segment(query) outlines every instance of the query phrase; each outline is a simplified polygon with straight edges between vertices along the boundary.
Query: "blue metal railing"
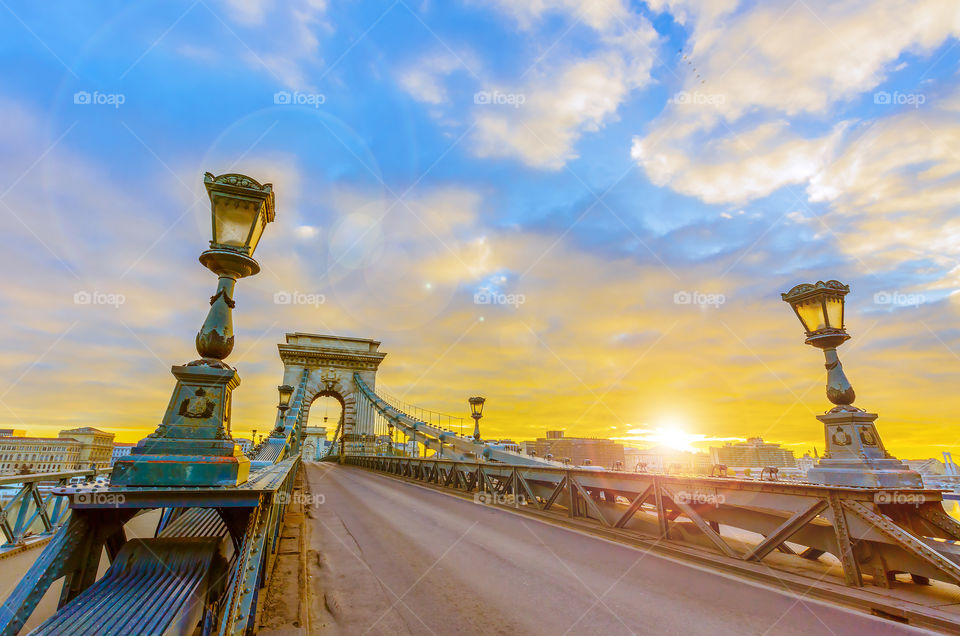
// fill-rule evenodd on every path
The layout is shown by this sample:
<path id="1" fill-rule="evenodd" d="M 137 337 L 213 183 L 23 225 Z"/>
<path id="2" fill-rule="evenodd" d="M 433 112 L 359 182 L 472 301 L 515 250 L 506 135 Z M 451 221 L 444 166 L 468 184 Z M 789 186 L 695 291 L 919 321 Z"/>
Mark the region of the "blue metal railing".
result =
<path id="1" fill-rule="evenodd" d="M 0 552 L 22 545 L 28 539 L 37 539 L 50 536 L 68 520 L 70 512 L 62 497 L 55 496 L 52 491 L 53 487 L 64 486 L 78 478 L 88 481 L 93 481 L 97 475 L 108 473 L 109 469 L 104 468 L 21 475 L 12 475 L 0 477 L 0 487 L 8 488 L 9 498 L 0 496 L 0 530 L 3 534 L 5 542 L 0 545 Z"/>

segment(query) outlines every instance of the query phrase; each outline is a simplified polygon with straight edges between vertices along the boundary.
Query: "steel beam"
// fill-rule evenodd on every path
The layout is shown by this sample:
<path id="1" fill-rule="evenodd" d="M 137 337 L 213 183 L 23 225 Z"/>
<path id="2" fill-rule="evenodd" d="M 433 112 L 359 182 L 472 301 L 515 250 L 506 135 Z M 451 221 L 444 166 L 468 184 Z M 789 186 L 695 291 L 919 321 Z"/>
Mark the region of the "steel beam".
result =
<path id="1" fill-rule="evenodd" d="M 772 551 L 778 548 L 791 536 L 804 526 L 815 518 L 829 506 L 825 500 L 815 501 L 808 509 L 796 513 L 765 538 L 762 542 L 746 553 L 744 559 L 750 561 L 759 561 Z"/>
<path id="2" fill-rule="evenodd" d="M 888 516 L 875 512 L 860 502 L 850 501 L 843 501 L 842 506 L 876 529 L 894 539 L 898 545 L 934 568 L 951 576 L 954 583 L 960 583 L 960 566 L 941 555 L 893 522 Z"/>
<path id="3" fill-rule="evenodd" d="M 674 504 L 726 555 L 735 558 L 740 558 L 740 555 L 724 541 L 717 531 L 716 531 L 688 504 L 678 500 L 668 489 L 667 492 Z"/>
<path id="4" fill-rule="evenodd" d="M 861 570 L 855 556 L 846 518 L 843 506 L 837 494 L 831 493 L 828 497 L 829 506 L 833 517 L 833 522 L 837 543 L 838 556 L 843 567 L 844 576 L 847 584 L 858 588 L 863 586 Z"/>
<path id="5" fill-rule="evenodd" d="M 588 508 L 604 526 L 608 527 L 611 525 L 593 499 L 590 495 L 574 477 L 570 476 L 570 481 L 579 493 Z"/>

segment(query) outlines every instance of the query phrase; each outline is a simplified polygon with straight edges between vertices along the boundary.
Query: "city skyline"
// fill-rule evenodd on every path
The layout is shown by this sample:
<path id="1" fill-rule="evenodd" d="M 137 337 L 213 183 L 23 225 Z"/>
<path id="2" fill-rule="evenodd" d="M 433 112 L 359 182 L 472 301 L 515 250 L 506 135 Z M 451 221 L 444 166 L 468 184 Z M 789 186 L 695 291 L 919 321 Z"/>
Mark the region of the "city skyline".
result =
<path id="1" fill-rule="evenodd" d="M 275 346 L 292 330 L 375 338 L 387 353 L 377 385 L 417 404 L 467 418 L 467 396 L 487 396 L 483 436 L 531 439 L 554 427 L 582 436 L 660 438 L 707 444 L 758 435 L 796 450 L 823 446 L 824 367 L 779 295 L 799 283 L 836 278 L 850 285 L 843 361 L 861 407 L 876 413 L 886 447 L 898 457 L 936 457 L 960 444 L 956 379 L 960 371 L 957 282 L 959 26 L 947 3 L 640 3 L 609 0 L 580 11 L 574 2 L 368 3 L 346 7 L 306 1 L 275 8 L 261 2 L 59 5 L 54 21 L 28 2 L 7 5 L 0 31 L 17 61 L 2 68 L 0 220 L 9 245 L 0 258 L 11 275 L 0 292 L 4 323 L 0 425 L 41 435 L 91 425 L 133 442 L 156 429 L 173 388 L 170 366 L 195 358 L 191 343 L 203 319 L 210 275 L 195 260 L 209 239 L 209 211 L 201 175 L 241 172 L 275 184 L 278 214 L 257 252 L 264 271 L 238 288 L 235 324 L 239 346 L 230 359 L 243 380 L 234 395 L 233 431 L 270 430 L 282 367 Z"/>

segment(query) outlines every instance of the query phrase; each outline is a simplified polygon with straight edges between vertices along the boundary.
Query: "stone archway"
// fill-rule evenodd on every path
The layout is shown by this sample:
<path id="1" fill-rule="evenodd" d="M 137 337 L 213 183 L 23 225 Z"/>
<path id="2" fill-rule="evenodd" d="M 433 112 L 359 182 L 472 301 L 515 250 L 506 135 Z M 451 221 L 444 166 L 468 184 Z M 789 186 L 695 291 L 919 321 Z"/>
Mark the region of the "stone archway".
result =
<path id="1" fill-rule="evenodd" d="M 277 345 L 284 365 L 283 383 L 298 387 L 303 386 L 303 393 L 294 401 L 289 417 L 295 417 L 302 408 L 301 433 L 308 433 L 309 426 L 309 408 L 316 398 L 330 395 L 339 400 L 342 407 L 343 427 L 342 436 L 345 444 L 352 447 L 367 436 L 372 436 L 373 430 L 359 430 L 357 415 L 357 395 L 359 390 L 354 379 L 354 373 L 358 374 L 367 386 L 374 390 L 377 369 L 387 353 L 378 352 L 379 341 L 357 338 L 295 332 L 286 335 L 286 343 Z"/>
<path id="2" fill-rule="evenodd" d="M 325 389 L 313 395 L 312 401 L 308 403 L 304 401 L 304 424 L 301 428 L 302 449 L 301 451 L 304 461 L 318 461 L 326 451 L 328 434 L 335 432 L 345 412 L 346 406 L 344 398 L 335 391 L 329 391 Z M 333 398 L 338 402 L 340 409 L 340 417 L 331 422 L 324 416 L 322 424 L 312 426 L 309 422 L 309 411 L 315 403 L 325 397 Z"/>

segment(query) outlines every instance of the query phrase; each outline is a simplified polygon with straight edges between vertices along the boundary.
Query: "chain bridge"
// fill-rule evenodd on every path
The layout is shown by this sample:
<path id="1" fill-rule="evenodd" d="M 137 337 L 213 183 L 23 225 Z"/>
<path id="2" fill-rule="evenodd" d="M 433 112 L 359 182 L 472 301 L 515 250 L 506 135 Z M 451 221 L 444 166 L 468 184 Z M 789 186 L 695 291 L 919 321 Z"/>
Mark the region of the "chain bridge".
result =
<path id="1" fill-rule="evenodd" d="M 837 407 L 820 417 L 828 434 L 828 456 L 821 460 L 822 475 L 807 482 L 731 478 L 719 465 L 712 476 L 639 472 L 562 463 L 481 438 L 482 397 L 471 397 L 473 431 L 464 431 L 462 419 L 404 403 L 377 385 L 377 373 L 386 356 L 375 339 L 293 332 L 278 346 L 282 370 L 277 418 L 248 455 L 240 452 L 231 435 L 231 395 L 241 378 L 224 360 L 233 348 L 232 308 L 236 281 L 260 270 L 251 253 L 274 213 L 272 187 L 242 175 L 204 175 L 214 214 L 214 241 L 200 259 L 219 279 L 196 344 L 200 359 L 171 368 L 177 382 L 160 426 L 106 475 L 97 470 L 1 477 L 0 485 L 16 484 L 17 494 L 2 505 L 0 560 L 11 588 L 0 610 L 0 633 L 66 634 L 437 633 L 655 633 L 666 632 L 807 633 L 811 631 L 907 633 L 916 628 L 954 633 L 960 630 L 960 524 L 944 512 L 942 491 L 927 489 L 881 446 L 873 415 L 851 405 L 853 393 L 835 351 L 847 334 L 837 325 L 808 330 L 808 341 L 823 348 L 828 362 L 828 395 Z M 803 303 L 825 296 L 842 299 L 845 287 L 833 281 L 794 288 L 784 299 Z M 342 406 L 334 432 L 310 422 L 311 406 L 322 397 Z M 223 229 L 241 218 L 250 226 Z"/>

